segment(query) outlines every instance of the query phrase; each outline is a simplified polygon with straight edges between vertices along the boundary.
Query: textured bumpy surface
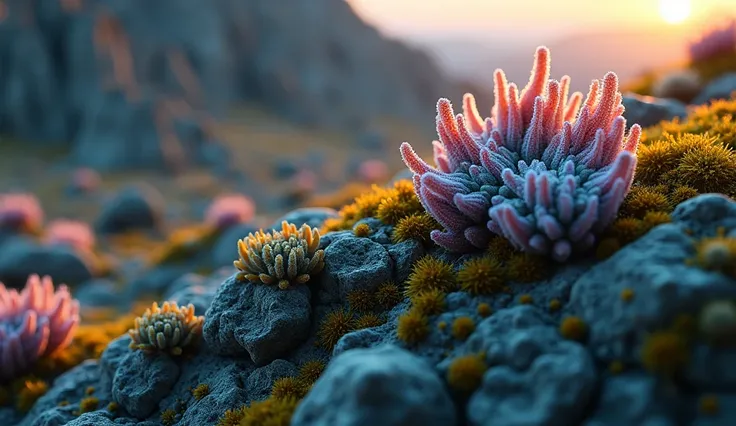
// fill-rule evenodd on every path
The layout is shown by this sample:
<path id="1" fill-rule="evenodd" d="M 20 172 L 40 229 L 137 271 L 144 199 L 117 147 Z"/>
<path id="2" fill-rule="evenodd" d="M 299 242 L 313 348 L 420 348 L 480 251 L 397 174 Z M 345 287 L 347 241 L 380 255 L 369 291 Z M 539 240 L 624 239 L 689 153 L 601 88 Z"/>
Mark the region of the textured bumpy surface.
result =
<path id="1" fill-rule="evenodd" d="M 530 253 L 549 254 L 556 260 L 564 261 L 576 250 L 589 249 L 595 241 L 595 235 L 613 220 L 632 183 L 636 162 L 635 154 L 640 134 L 640 126 L 632 126 L 629 136 L 625 137 L 626 121 L 622 116 L 624 109 L 616 75 L 610 72 L 600 81 L 594 81 L 579 113 L 581 95 L 577 92 L 568 99 L 569 78 L 565 77 L 559 82 L 550 79 L 550 52 L 545 48 L 538 48 L 530 82 L 520 93 L 516 85 L 508 82 L 500 69 L 495 74 L 495 105 L 490 119 L 482 120 L 477 111 L 473 95 L 466 95 L 463 107 L 464 115 L 455 116 L 449 101 L 443 98 L 438 102 L 437 129 L 440 140 L 434 142 L 436 169 L 420 159 L 408 143 L 401 144 L 401 152 L 405 162 L 414 174 L 415 188 L 425 208 L 446 229 L 433 231 L 432 240 L 453 252 L 486 248 L 492 233 L 504 236 L 517 248 Z"/>

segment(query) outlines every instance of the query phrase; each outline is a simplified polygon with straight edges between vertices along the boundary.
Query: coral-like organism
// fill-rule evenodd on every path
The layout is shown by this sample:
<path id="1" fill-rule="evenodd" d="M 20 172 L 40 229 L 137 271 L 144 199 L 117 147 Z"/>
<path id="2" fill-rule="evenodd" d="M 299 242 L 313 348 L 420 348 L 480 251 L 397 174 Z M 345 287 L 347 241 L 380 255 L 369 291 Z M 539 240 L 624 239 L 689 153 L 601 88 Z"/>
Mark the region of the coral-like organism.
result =
<path id="1" fill-rule="evenodd" d="M 205 223 L 217 229 L 224 229 L 236 224 L 251 222 L 255 215 L 255 203 L 248 197 L 241 194 L 227 194 L 216 197 L 210 205 L 205 213 Z"/>
<path id="2" fill-rule="evenodd" d="M 696 63 L 706 61 L 718 56 L 732 54 L 736 53 L 736 20 L 732 20 L 726 25 L 720 28 L 715 28 L 703 34 L 698 40 L 694 41 L 688 46 L 688 50 L 690 63 Z"/>
<path id="3" fill-rule="evenodd" d="M 633 181 L 636 159 L 635 154 L 641 131 L 638 125 L 632 126 L 629 136 L 625 139 L 626 121 L 622 115 L 624 109 L 616 75 L 610 72 L 600 81 L 593 81 L 587 98 L 578 114 L 582 97 L 578 92 L 568 100 L 569 77 L 563 77 L 561 81 L 549 80 L 550 52 L 541 46 L 536 53 L 536 59 L 529 84 L 520 92 L 515 84 L 509 84 L 501 69 L 495 72 L 495 104 L 491 117 L 483 121 L 478 113 L 472 95 L 465 95 L 462 114 L 456 116 L 449 101 L 443 98 L 438 102 L 437 128 L 440 141 L 434 143 L 434 157 L 438 168 L 434 168 L 419 157 L 407 142 L 401 145 L 402 158 L 414 175 L 415 189 L 425 208 L 445 229 L 432 231 L 432 240 L 449 250 L 462 252 L 486 248 L 492 234 L 503 235 L 518 249 L 531 253 L 551 255 L 556 261 L 565 261 L 574 251 L 587 249 L 594 244 L 596 234 L 604 229 L 614 218 Z"/>
<path id="4" fill-rule="evenodd" d="M 151 308 L 147 309 L 142 316 L 135 319 L 135 328 L 129 330 L 128 333 L 132 339 L 130 345 L 131 349 L 138 349 L 146 351 L 160 351 L 167 352 L 173 355 L 180 355 L 185 347 L 196 344 L 201 336 L 204 320 L 204 316 L 194 316 L 195 307 L 191 304 L 180 308 L 176 302 L 164 302 L 161 307 L 154 301 Z"/>
<path id="5" fill-rule="evenodd" d="M 234 261 L 234 266 L 241 271 L 238 276 L 251 282 L 260 282 L 266 284 L 278 284 L 279 289 L 286 289 L 291 285 L 305 283 L 309 280 L 311 276 L 321 271 L 324 265 L 324 250 L 318 249 L 320 241 L 319 231 L 304 223 L 300 229 L 284 220 L 281 231 L 275 230 L 271 233 L 266 233 L 261 230 L 255 233 L 251 233 L 245 238 L 238 241 L 238 251 L 241 259 Z"/>
<path id="6" fill-rule="evenodd" d="M 47 226 L 44 235 L 44 243 L 54 245 L 67 245 L 80 252 L 87 253 L 93 251 L 95 244 L 95 236 L 90 226 L 86 222 L 62 219 L 52 220 Z"/>
<path id="7" fill-rule="evenodd" d="M 35 232 L 41 228 L 44 218 L 44 212 L 37 197 L 31 194 L 23 193 L 9 193 L 5 194 L 0 194 L 0 229 L 6 229 L 23 232 Z"/>
<path id="8" fill-rule="evenodd" d="M 24 288 L 20 293 L 14 289 L 8 289 L 0 282 L 0 353 L 2 357 L 0 364 L 0 381 L 10 380 L 28 371 L 40 357 L 50 356 L 64 349 L 71 343 L 79 323 L 79 303 L 73 299 L 67 287 L 62 284 L 55 292 L 52 280 L 48 275 L 41 278 L 36 274 L 30 275 Z"/>

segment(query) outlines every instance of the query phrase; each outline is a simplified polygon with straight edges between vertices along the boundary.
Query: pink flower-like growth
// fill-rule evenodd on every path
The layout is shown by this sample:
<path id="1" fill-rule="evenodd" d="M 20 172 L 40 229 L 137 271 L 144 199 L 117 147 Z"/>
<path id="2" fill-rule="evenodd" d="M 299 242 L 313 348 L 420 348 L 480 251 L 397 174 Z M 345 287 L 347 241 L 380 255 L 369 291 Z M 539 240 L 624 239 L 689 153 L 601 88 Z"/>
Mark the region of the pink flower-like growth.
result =
<path id="1" fill-rule="evenodd" d="M 5 194 L 0 194 L 0 228 L 16 231 L 34 231 L 41 228 L 44 218 L 44 212 L 36 196 L 26 193 L 9 193 Z"/>
<path id="2" fill-rule="evenodd" d="M 558 261 L 564 261 L 575 251 L 590 248 L 599 232 L 613 220 L 632 183 L 636 164 L 635 154 L 641 132 L 639 125 L 632 126 L 629 136 L 625 138 L 626 121 L 622 115 L 624 110 L 616 74 L 608 73 L 602 81 L 594 80 L 584 103 L 580 92 L 568 97 L 570 79 L 566 76 L 559 81 L 550 80 L 550 54 L 547 48 L 541 47 L 536 50 L 535 63 L 529 83 L 520 93 L 515 84 L 507 82 L 504 72 L 497 69 L 494 75 L 496 102 L 490 117 L 483 120 L 478 114 L 473 96 L 468 94 L 464 97 L 463 114 L 455 115 L 449 101 L 441 98 L 438 103 L 437 128 L 440 140 L 433 143 L 436 168 L 423 161 L 407 142 L 401 145 L 402 158 L 412 172 L 415 189 L 425 208 L 445 229 L 432 231 L 431 237 L 438 244 L 452 251 L 468 251 L 486 248 L 492 233 L 504 236 L 518 249 L 535 254 L 548 254 Z"/>
<path id="3" fill-rule="evenodd" d="M 44 237 L 44 243 L 52 245 L 67 245 L 80 252 L 90 252 L 94 249 L 95 243 L 95 236 L 90 226 L 86 223 L 78 221 L 63 219 L 57 219 L 52 221 L 47 225 Z"/>
<path id="4" fill-rule="evenodd" d="M 736 54 L 736 20 L 732 20 L 725 26 L 721 28 L 715 28 L 705 33 L 697 40 L 691 43 L 688 48 L 690 63 L 697 63 L 723 55 L 730 54 Z"/>
<path id="5" fill-rule="evenodd" d="M 72 189 L 79 192 L 86 193 L 96 191 L 101 186 L 101 178 L 98 172 L 92 169 L 86 168 L 77 168 L 72 175 Z"/>
<path id="6" fill-rule="evenodd" d="M 8 381 L 28 372 L 40 357 L 53 355 L 67 347 L 71 342 L 79 323 L 79 303 L 72 298 L 67 286 L 61 285 L 56 292 L 51 278 L 46 275 L 42 278 L 34 274 L 29 277 L 25 287 L 20 293 L 14 289 L 8 289 L 0 282 L 0 381 Z"/>
<path id="7" fill-rule="evenodd" d="M 358 176 L 361 181 L 371 184 L 385 182 L 389 176 L 389 169 L 386 163 L 381 160 L 374 159 L 372 160 L 367 160 L 361 163 L 358 169 Z"/>
<path id="8" fill-rule="evenodd" d="M 218 229 L 224 229 L 232 225 L 249 222 L 255 217 L 255 204 L 250 198 L 241 194 L 225 194 L 215 198 L 205 213 L 205 223 Z"/>

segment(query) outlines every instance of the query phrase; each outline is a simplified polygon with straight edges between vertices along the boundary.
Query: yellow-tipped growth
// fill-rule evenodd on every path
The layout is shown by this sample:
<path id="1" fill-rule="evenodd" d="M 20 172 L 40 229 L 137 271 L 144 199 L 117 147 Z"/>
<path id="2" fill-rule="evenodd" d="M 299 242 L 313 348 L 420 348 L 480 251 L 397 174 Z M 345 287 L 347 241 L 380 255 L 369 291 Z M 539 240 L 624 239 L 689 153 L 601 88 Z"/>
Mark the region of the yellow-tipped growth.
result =
<path id="1" fill-rule="evenodd" d="M 142 316 L 135 319 L 135 326 L 127 332 L 132 339 L 130 345 L 131 349 L 138 349 L 146 351 L 160 351 L 167 352 L 173 355 L 180 355 L 185 347 L 195 344 L 199 340 L 204 320 L 204 316 L 194 316 L 195 307 L 191 304 L 180 308 L 176 302 L 164 302 L 161 308 L 154 301 L 151 308 L 147 309 Z"/>
<path id="2" fill-rule="evenodd" d="M 251 233 L 245 238 L 238 241 L 238 251 L 240 258 L 234 262 L 234 266 L 240 271 L 239 277 L 255 283 L 278 284 L 279 289 L 285 289 L 292 285 L 306 283 L 311 276 L 321 271 L 324 265 L 324 250 L 318 249 L 320 241 L 319 231 L 304 223 L 299 229 L 293 224 L 283 221 L 281 231 L 266 233 L 262 230 L 255 233 Z"/>
<path id="3" fill-rule="evenodd" d="M 414 298 L 421 293 L 432 289 L 436 289 L 445 292 L 450 292 L 456 288 L 456 278 L 452 265 L 442 260 L 427 255 L 416 262 L 412 272 L 408 278 L 405 290 L 405 295 L 410 298 Z"/>

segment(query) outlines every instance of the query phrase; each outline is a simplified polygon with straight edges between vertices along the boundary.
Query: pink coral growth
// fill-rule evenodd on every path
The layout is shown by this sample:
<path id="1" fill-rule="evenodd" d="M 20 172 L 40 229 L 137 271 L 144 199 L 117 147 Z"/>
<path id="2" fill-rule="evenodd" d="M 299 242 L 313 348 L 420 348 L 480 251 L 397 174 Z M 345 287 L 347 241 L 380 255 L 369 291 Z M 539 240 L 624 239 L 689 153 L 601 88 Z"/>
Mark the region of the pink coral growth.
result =
<path id="1" fill-rule="evenodd" d="M 0 228 L 9 229 L 16 231 L 34 231 L 39 229 L 42 225 L 44 218 L 44 213 L 39 201 L 33 194 L 23 193 L 8 193 L 6 194 L 0 194 Z"/>
<path id="2" fill-rule="evenodd" d="M 594 80 L 584 103 L 580 92 L 568 96 L 570 79 L 566 76 L 559 81 L 550 80 L 550 52 L 541 46 L 536 52 L 534 65 L 529 83 L 521 92 L 514 83 L 509 84 L 503 71 L 497 69 L 494 75 L 496 102 L 489 118 L 483 120 L 478 113 L 473 96 L 467 93 L 463 100 L 463 113 L 456 116 L 448 99 L 440 99 L 437 106 L 437 129 L 440 140 L 433 143 L 436 169 L 419 157 L 407 142 L 401 145 L 402 158 L 412 172 L 415 189 L 425 208 L 445 229 L 432 231 L 431 237 L 438 244 L 451 251 L 467 251 L 486 248 L 492 233 L 504 236 L 518 249 L 535 254 L 550 254 L 556 261 L 565 261 L 574 251 L 588 249 L 595 240 L 594 236 L 613 220 L 632 183 L 636 162 L 635 154 L 641 132 L 639 125 L 632 126 L 629 136 L 625 137 L 626 123 L 617 76 L 609 72 L 602 81 Z"/>
<path id="3" fill-rule="evenodd" d="M 215 198 L 205 213 L 205 223 L 219 229 L 223 229 L 236 224 L 250 222 L 255 217 L 255 204 L 249 197 L 239 194 L 225 194 Z"/>
<path id="4" fill-rule="evenodd" d="M 41 278 L 36 274 L 29 276 L 25 287 L 20 293 L 14 289 L 8 289 L 0 282 L 0 380 L 7 381 L 26 373 L 40 357 L 52 355 L 66 348 L 71 342 L 79 323 L 79 303 L 72 298 L 67 286 L 61 285 L 56 292 L 51 278 L 47 276 Z"/>
<path id="5" fill-rule="evenodd" d="M 389 177 L 389 169 L 386 163 L 381 160 L 374 159 L 372 160 L 367 160 L 361 163 L 358 169 L 358 176 L 360 180 L 366 183 L 381 183 L 387 181 Z"/>
<path id="6" fill-rule="evenodd" d="M 95 236 L 90 226 L 83 222 L 64 219 L 58 219 L 50 222 L 47 226 L 44 238 L 45 244 L 52 244 L 67 245 L 81 252 L 89 252 L 93 250 L 95 245 Z"/>
<path id="7" fill-rule="evenodd" d="M 736 54 L 736 19 L 731 21 L 722 28 L 715 28 L 705 33 L 697 40 L 693 42 L 688 46 L 689 57 L 691 63 L 697 63 L 723 55 L 728 54 Z"/>

